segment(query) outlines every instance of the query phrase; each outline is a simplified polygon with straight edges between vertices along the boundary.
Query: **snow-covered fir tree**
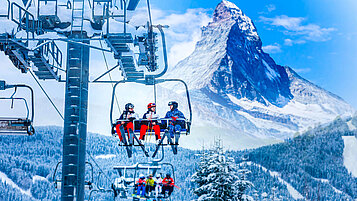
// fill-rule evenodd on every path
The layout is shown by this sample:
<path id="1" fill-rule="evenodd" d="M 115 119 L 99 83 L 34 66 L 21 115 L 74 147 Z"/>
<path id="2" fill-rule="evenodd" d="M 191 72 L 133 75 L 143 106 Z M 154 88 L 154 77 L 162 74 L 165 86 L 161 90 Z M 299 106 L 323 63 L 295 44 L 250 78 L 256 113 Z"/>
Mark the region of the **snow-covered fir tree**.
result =
<path id="1" fill-rule="evenodd" d="M 198 196 L 198 201 L 215 200 L 233 201 L 244 200 L 252 200 L 252 198 L 244 194 L 244 191 L 253 184 L 245 178 L 249 172 L 249 171 L 245 169 L 239 169 L 239 166 L 236 165 L 233 158 L 225 156 L 222 145 L 221 145 L 220 141 L 216 141 L 216 142 L 213 148 L 207 152 L 203 151 L 197 172 L 192 176 L 192 182 L 195 182 L 197 184 L 197 188 L 194 189 L 194 193 Z"/>

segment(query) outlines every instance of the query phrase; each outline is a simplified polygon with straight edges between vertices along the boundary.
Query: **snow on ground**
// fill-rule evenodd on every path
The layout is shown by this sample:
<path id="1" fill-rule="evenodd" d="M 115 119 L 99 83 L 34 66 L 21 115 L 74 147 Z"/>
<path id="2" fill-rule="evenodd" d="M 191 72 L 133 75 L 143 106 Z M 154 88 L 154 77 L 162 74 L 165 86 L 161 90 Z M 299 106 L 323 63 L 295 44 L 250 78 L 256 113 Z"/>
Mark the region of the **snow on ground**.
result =
<path id="1" fill-rule="evenodd" d="M 329 181 L 328 179 L 314 178 L 312 179 L 319 181 L 320 181 L 320 182 L 329 184 L 333 189 L 336 193 L 343 194 L 347 195 L 345 193 L 340 190 L 336 189 Z"/>
<path id="2" fill-rule="evenodd" d="M 344 165 L 351 174 L 355 177 L 357 177 L 357 138 L 354 136 L 343 136 L 344 144 L 344 149 L 343 153 Z"/>
<path id="3" fill-rule="evenodd" d="M 16 189 L 18 189 L 21 193 L 31 197 L 32 199 L 32 193 L 31 195 L 30 189 L 26 190 L 24 190 L 21 188 L 16 184 L 9 178 L 8 178 L 6 174 L 2 172 L 0 172 L 0 178 L 2 182 L 7 184 L 11 186 Z"/>
<path id="4" fill-rule="evenodd" d="M 302 132 L 312 126 L 316 126 L 320 123 L 324 124 L 325 123 L 329 122 L 336 117 L 336 115 L 327 111 L 318 104 L 313 103 L 309 104 L 304 104 L 294 99 L 288 102 L 285 106 L 281 108 L 274 105 L 270 105 L 266 106 L 256 101 L 252 101 L 245 98 L 239 99 L 230 94 L 226 94 L 230 100 L 230 101 L 248 111 L 257 111 L 266 114 L 278 117 L 282 117 L 290 120 L 298 126 L 298 128 L 294 128 L 290 127 L 291 125 L 284 123 L 279 124 L 278 122 L 269 120 L 265 123 L 261 118 L 255 119 L 249 114 L 243 111 L 240 112 L 240 114 L 251 120 L 256 126 L 260 128 L 271 129 L 276 129 L 285 133 L 292 133 L 292 130 Z M 246 113 L 246 115 L 242 114 Z"/>
<path id="5" fill-rule="evenodd" d="M 287 189 L 292 197 L 296 200 L 299 199 L 304 199 L 304 197 L 290 184 L 283 179 L 281 178 L 280 173 L 268 170 L 268 169 L 258 164 L 251 162 L 242 162 L 248 165 L 253 165 L 262 168 L 263 171 L 267 172 L 273 177 L 274 177 L 278 178 L 279 182 L 280 182 L 285 185 L 286 185 Z"/>
<path id="6" fill-rule="evenodd" d="M 95 159 L 108 159 L 113 158 L 117 155 L 112 154 L 109 154 L 105 155 L 99 155 L 95 156 Z"/>
<path id="7" fill-rule="evenodd" d="M 350 131 L 356 130 L 357 128 L 352 124 L 352 120 L 351 120 L 347 122 L 348 127 Z"/>
<path id="8" fill-rule="evenodd" d="M 48 181 L 48 179 L 44 177 L 38 175 L 34 175 L 36 176 L 33 176 L 33 182 L 38 181 L 36 180 L 44 181 Z"/>
<path id="9" fill-rule="evenodd" d="M 264 65 L 266 66 L 268 71 L 266 71 L 266 73 L 267 77 L 271 80 L 278 79 L 276 78 L 280 77 L 280 74 L 279 74 L 275 71 L 267 64 L 265 60 L 262 60 Z"/>
<path id="10" fill-rule="evenodd" d="M 270 175 L 278 178 L 279 182 L 280 182 L 285 185 L 286 185 L 287 189 L 292 197 L 297 200 L 298 199 L 304 199 L 304 197 L 290 184 L 281 178 L 280 173 L 272 171 L 269 171 Z"/>

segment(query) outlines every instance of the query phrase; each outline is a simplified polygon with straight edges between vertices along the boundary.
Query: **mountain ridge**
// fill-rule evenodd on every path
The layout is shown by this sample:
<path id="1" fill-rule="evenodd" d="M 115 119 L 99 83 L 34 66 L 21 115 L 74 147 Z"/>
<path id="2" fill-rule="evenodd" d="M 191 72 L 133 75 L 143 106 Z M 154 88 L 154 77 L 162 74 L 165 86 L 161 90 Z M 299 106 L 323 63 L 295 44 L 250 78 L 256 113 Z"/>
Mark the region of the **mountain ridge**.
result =
<path id="1" fill-rule="evenodd" d="M 355 109 L 338 96 L 301 77 L 290 67 L 278 65 L 271 56 L 262 50 L 262 42 L 253 21 L 248 17 L 235 5 L 227 0 L 223 0 L 216 8 L 213 14 L 212 22 L 202 28 L 202 38 L 197 42 L 194 52 L 189 56 L 181 61 L 173 68 L 169 70 L 167 77 L 176 77 L 185 81 L 194 95 L 192 99 L 193 108 L 195 112 L 193 120 L 193 132 L 198 121 L 201 127 L 214 128 L 222 132 L 205 131 L 201 128 L 196 130 L 195 142 L 201 141 L 200 137 L 211 139 L 218 135 L 225 136 L 228 141 L 234 134 L 237 138 L 231 141 L 231 146 L 245 146 L 238 142 L 243 135 L 252 137 L 258 140 L 269 141 L 260 143 L 252 142 L 250 147 L 255 147 L 281 140 L 291 137 L 297 132 L 304 132 L 310 127 L 333 121 L 337 116 L 348 117 L 355 113 Z M 183 102 L 184 98 L 179 100 Z"/>

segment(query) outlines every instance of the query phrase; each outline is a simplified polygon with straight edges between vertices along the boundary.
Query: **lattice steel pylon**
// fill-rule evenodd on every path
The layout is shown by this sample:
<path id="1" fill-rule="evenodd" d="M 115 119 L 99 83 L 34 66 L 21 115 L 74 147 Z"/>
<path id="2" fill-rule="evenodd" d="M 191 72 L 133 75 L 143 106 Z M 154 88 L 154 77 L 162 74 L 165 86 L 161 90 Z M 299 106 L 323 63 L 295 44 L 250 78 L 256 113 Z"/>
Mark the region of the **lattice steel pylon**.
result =
<path id="1" fill-rule="evenodd" d="M 87 121 L 88 90 L 89 66 L 89 47 L 77 44 L 68 43 L 67 50 L 67 69 L 65 103 L 64 132 L 63 140 L 62 185 L 62 201 L 79 200 L 84 200 L 84 186 L 85 168 Z M 82 39 L 86 37 L 83 32 L 72 32 L 70 39 Z M 89 40 L 83 40 L 81 41 L 89 43 Z"/>

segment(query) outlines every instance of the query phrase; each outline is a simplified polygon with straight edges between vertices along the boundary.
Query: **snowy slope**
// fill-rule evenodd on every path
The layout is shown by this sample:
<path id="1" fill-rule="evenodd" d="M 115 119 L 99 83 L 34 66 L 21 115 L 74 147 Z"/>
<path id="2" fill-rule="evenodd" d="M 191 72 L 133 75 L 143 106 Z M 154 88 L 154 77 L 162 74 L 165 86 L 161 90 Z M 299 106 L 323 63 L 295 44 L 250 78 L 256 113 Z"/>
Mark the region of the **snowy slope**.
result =
<path id="1" fill-rule="evenodd" d="M 6 174 L 2 172 L 0 172 L 0 176 L 1 182 L 5 183 L 11 186 L 16 189 L 20 190 L 21 193 L 30 197 L 33 198 L 31 193 L 29 188 L 29 190 L 24 190 L 21 188 L 16 184 L 9 178 L 8 178 Z"/>
<path id="2" fill-rule="evenodd" d="M 357 140 L 355 136 L 343 136 L 344 144 L 345 145 L 343 153 L 344 161 L 344 165 L 348 170 L 354 177 L 357 177 Z"/>
<path id="3" fill-rule="evenodd" d="M 215 9 L 212 22 L 202 28 L 202 38 L 196 45 L 195 51 L 188 57 L 181 61 L 174 67 L 169 70 L 167 77 L 183 79 L 188 84 L 191 91 L 194 111 L 193 134 L 188 142 L 188 148 L 199 148 L 203 142 L 208 143 L 216 136 L 220 136 L 227 144 L 230 149 L 240 149 L 250 147 L 255 147 L 279 141 L 293 136 L 298 132 L 306 131 L 310 127 L 330 122 L 338 116 L 345 117 L 351 116 L 357 111 L 339 97 L 306 80 L 300 76 L 289 67 L 277 65 L 273 59 L 262 50 L 262 43 L 253 22 L 233 3 L 223 0 Z M 174 90 L 181 91 L 180 87 Z M 184 101 L 183 97 L 178 100 Z"/>
<path id="4" fill-rule="evenodd" d="M 304 198 L 301 193 L 300 193 L 290 184 L 280 177 L 280 174 L 277 172 L 271 171 L 264 167 L 258 164 L 251 162 L 242 162 L 245 164 L 250 166 L 252 165 L 261 168 L 264 172 L 268 172 L 270 175 L 270 176 L 278 178 L 279 182 L 285 185 L 290 194 L 295 200 L 300 199 L 304 199 Z"/>

